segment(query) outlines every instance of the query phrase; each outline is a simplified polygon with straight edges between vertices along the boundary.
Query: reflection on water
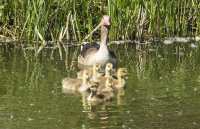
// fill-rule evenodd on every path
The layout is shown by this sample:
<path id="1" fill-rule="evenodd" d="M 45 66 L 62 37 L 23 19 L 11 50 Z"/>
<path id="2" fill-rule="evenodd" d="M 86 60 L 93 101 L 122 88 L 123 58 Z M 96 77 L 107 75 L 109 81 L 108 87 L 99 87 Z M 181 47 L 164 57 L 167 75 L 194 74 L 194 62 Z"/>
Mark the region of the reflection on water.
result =
<path id="1" fill-rule="evenodd" d="M 36 59 L 31 57 L 32 54 L 27 52 L 25 57 L 21 50 L 16 48 L 0 48 L 0 128 L 5 129 L 62 129 L 98 129 L 96 128 L 115 129 L 142 129 L 196 129 L 200 128 L 200 109 L 200 55 L 199 48 L 192 48 L 189 46 L 178 44 L 179 45 L 159 46 L 146 47 L 147 51 L 135 51 L 135 46 L 113 46 L 117 54 L 121 66 L 127 67 L 130 73 L 126 89 L 118 94 L 114 101 L 103 105 L 92 105 L 87 103 L 84 96 L 71 94 L 63 94 L 61 88 L 61 80 L 65 77 L 75 77 L 77 69 L 73 69 L 74 63 L 70 63 L 73 59 L 69 58 L 75 56 L 73 47 L 69 49 L 72 55 L 68 55 L 67 61 L 60 60 L 54 53 L 53 61 L 50 57 L 51 52 L 47 51 L 43 51 L 41 56 Z"/>

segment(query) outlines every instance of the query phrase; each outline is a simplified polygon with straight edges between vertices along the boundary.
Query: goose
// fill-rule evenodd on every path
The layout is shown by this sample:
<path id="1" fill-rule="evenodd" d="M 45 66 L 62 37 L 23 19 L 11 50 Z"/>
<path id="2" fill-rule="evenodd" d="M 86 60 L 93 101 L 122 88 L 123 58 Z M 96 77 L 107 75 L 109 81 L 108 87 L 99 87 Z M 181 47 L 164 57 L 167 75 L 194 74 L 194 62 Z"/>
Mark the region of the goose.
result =
<path id="1" fill-rule="evenodd" d="M 100 46 L 99 44 L 95 44 L 91 45 L 90 44 L 86 44 L 83 46 L 79 56 L 78 57 L 78 62 L 79 68 L 83 67 L 84 66 L 91 66 L 95 64 L 100 64 L 104 66 L 105 66 L 105 64 L 109 62 L 113 64 L 113 65 L 115 68 L 117 64 L 117 60 L 115 55 L 113 51 L 110 51 L 107 45 L 108 43 L 108 37 L 110 26 L 111 26 L 110 17 L 106 15 L 104 15 L 99 25 L 97 26 L 101 26 L 101 37 Z"/>

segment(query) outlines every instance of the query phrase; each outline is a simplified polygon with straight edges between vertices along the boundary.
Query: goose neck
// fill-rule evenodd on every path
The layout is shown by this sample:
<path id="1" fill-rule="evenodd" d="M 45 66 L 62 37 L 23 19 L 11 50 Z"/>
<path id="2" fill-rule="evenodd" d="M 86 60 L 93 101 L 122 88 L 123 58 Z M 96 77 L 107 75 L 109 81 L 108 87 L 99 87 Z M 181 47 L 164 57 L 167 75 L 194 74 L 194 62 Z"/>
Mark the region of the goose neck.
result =
<path id="1" fill-rule="evenodd" d="M 105 46 L 107 46 L 108 39 L 108 35 L 109 31 L 108 27 L 102 25 L 101 28 L 101 46 L 107 45 Z"/>

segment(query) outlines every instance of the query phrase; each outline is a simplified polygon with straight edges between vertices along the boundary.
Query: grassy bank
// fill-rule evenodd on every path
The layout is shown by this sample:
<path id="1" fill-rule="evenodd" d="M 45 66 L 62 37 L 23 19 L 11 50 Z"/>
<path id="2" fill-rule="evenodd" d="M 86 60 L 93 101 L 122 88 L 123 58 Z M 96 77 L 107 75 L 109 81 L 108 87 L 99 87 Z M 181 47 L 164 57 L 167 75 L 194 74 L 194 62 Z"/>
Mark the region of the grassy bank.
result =
<path id="1" fill-rule="evenodd" d="M 200 34 L 200 14 L 198 13 L 200 10 L 200 4 L 199 0 L 151 0 L 147 1 L 143 0 L 13 0 L 1 0 L 0 5 L 0 34 L 15 39 L 38 40 L 39 37 L 45 40 L 53 40 L 64 39 L 81 41 L 99 22 L 102 15 L 107 14 L 111 16 L 112 20 L 112 26 L 110 34 L 110 38 L 115 40 L 124 39 L 147 38 L 150 36 L 162 37 L 169 36 L 192 36 Z"/>

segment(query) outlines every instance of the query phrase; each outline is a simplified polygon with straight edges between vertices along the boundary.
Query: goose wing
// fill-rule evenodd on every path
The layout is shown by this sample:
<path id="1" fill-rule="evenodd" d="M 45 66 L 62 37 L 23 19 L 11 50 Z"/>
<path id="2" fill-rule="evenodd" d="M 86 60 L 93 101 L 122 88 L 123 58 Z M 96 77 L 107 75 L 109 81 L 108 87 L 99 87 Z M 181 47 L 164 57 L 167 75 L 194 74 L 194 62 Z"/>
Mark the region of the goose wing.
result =
<path id="1" fill-rule="evenodd" d="M 100 45 L 96 43 L 91 43 L 93 44 L 88 43 L 86 44 L 85 44 L 82 46 L 81 53 L 80 53 L 82 57 L 85 57 L 90 54 L 93 53 L 97 52 L 100 47 Z"/>

